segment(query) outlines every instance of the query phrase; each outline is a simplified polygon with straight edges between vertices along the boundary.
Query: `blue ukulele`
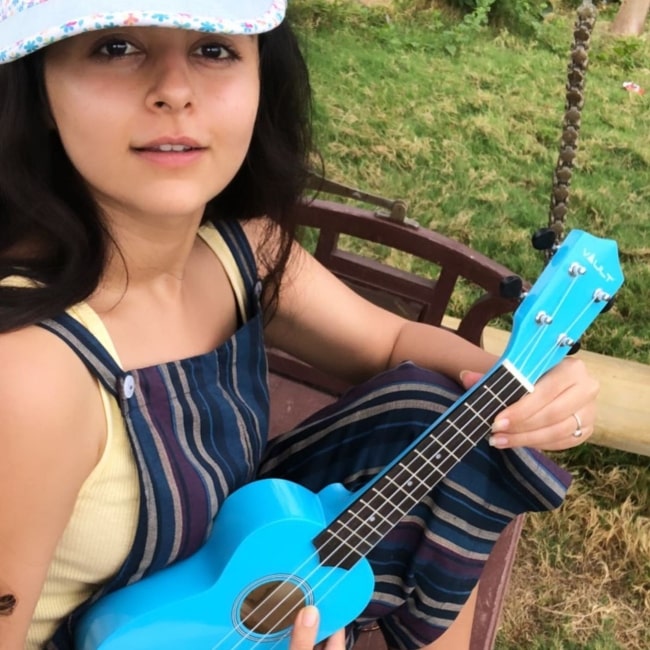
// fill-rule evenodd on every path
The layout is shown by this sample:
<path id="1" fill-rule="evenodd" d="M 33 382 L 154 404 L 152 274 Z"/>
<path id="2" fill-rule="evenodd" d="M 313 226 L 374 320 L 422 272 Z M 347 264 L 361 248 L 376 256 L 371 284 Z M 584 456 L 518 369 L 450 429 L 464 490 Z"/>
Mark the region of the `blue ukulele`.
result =
<path id="1" fill-rule="evenodd" d="M 321 611 L 320 640 L 352 621 L 369 604 L 375 581 L 366 554 L 487 434 L 496 413 L 532 390 L 535 382 L 563 358 L 624 282 L 615 243 L 574 229 L 565 240 L 515 313 L 513 333 L 503 357 L 479 383 L 470 389 L 386 469 L 355 494 L 336 483 L 316 494 L 289 481 L 272 479 L 253 482 L 232 493 L 219 512 L 209 541 L 194 555 L 146 579 L 103 598 L 91 608 L 76 629 L 77 650 L 250 650 L 254 648 L 288 650 L 292 623 L 299 608 L 314 603 Z"/>

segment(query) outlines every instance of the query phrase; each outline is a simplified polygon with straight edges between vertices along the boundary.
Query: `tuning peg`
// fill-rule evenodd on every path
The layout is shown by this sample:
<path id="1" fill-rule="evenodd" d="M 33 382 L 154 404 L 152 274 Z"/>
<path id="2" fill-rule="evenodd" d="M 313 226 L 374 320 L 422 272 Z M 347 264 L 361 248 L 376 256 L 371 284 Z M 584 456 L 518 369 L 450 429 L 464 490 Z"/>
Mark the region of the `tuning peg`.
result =
<path id="1" fill-rule="evenodd" d="M 537 250 L 543 251 L 552 249 L 556 243 L 556 234 L 554 230 L 550 228 L 542 228 L 535 232 L 532 237 L 532 245 Z"/>
<path id="2" fill-rule="evenodd" d="M 601 313 L 604 313 L 608 311 L 613 307 L 615 300 L 615 296 L 610 294 L 606 292 L 601 289 L 597 289 L 594 293 L 593 297 L 596 302 L 601 302 L 605 303 L 601 310 Z"/>
<path id="3" fill-rule="evenodd" d="M 615 303 L 616 298 L 614 296 L 607 300 L 605 305 L 601 311 L 601 313 L 605 313 L 611 310 Z"/>
<path id="4" fill-rule="evenodd" d="M 523 292 L 523 283 L 520 277 L 514 275 L 503 278 L 500 282 L 499 289 L 499 293 L 501 297 L 509 300 L 514 299 L 520 299 Z"/>
<path id="5" fill-rule="evenodd" d="M 567 355 L 571 355 L 575 354 L 580 350 L 581 346 L 581 343 L 578 339 L 571 347 L 567 354 Z"/>

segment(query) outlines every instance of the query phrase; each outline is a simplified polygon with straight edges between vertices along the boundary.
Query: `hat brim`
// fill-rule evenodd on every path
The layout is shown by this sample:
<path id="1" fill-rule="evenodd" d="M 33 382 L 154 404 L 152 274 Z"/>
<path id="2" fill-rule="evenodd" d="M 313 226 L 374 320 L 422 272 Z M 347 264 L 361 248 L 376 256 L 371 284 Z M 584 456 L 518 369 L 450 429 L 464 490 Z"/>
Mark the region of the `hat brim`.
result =
<path id="1" fill-rule="evenodd" d="M 83 33 L 102 29 L 131 26 L 153 26 L 192 30 L 209 33 L 238 34 L 258 34 L 272 30 L 283 21 L 286 10 L 286 0 L 239 0 L 235 3 L 230 0 L 68 0 L 62 1 L 47 0 L 33 4 L 26 1 L 22 8 L 14 2 L 2 10 L 0 26 L 0 63 L 5 63 L 22 57 L 58 41 Z M 93 12 L 88 14 L 89 4 Z"/>

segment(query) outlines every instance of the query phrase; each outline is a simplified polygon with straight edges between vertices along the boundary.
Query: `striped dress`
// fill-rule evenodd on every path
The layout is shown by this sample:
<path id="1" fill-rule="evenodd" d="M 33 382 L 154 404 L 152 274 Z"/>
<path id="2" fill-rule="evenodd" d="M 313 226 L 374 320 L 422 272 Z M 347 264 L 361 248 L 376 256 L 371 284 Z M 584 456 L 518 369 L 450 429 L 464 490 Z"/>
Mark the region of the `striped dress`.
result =
<path id="1" fill-rule="evenodd" d="M 119 572 L 60 626 L 46 650 L 73 650 L 73 627 L 89 606 L 104 595 L 142 579 L 198 550 L 210 534 L 213 520 L 224 499 L 237 488 L 258 476 L 287 478 L 317 491 L 332 482 L 341 482 L 354 491 L 378 473 L 458 398 L 460 388 L 442 376 L 406 363 L 350 390 L 336 403 L 313 415 L 303 425 L 267 443 L 269 400 L 259 283 L 253 255 L 240 225 L 232 220 L 215 224 L 238 264 L 248 297 L 248 317 L 231 338 L 211 353 L 125 373 L 92 334 L 67 314 L 40 324 L 63 339 L 118 401 L 137 463 L 141 497 L 138 523 L 132 548 Z M 481 442 L 368 555 L 376 577 L 376 591 L 365 613 L 349 627 L 348 644 L 352 644 L 360 626 L 377 620 L 393 648 L 415 649 L 438 638 L 450 625 L 475 585 L 491 549 L 503 528 L 520 512 L 551 509 L 562 503 L 569 481 L 568 475 L 539 453 L 528 450 L 498 451 Z"/>

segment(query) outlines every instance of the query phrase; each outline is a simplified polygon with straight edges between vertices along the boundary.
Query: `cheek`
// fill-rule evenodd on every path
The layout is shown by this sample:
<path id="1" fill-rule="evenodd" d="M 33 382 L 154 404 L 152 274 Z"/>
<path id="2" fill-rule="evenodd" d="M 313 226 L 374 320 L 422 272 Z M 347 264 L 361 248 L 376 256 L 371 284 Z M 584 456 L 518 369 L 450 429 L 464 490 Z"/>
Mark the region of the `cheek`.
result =
<path id="1" fill-rule="evenodd" d="M 213 102 L 212 121 L 220 129 L 222 133 L 233 145 L 244 146 L 248 148 L 253 132 L 257 116 L 259 101 L 259 85 L 256 78 L 256 83 L 234 84 L 226 93 L 220 94 L 222 101 Z"/>
<path id="2" fill-rule="evenodd" d="M 98 175 L 105 175 L 114 159 L 111 153 L 115 148 L 117 131 L 108 123 L 103 121 L 100 123 L 95 119 L 88 118 L 88 114 L 81 111 L 62 115 L 57 122 L 57 129 L 60 141 L 71 163 L 87 181 L 94 181 Z"/>
<path id="3" fill-rule="evenodd" d="M 58 133 L 59 137 L 68 156 L 76 167 L 83 167 L 89 157 L 95 158 L 108 151 L 107 147 L 116 140 L 117 124 L 111 123 L 110 112 L 106 108 L 112 104 L 106 93 L 100 90 L 91 92 L 82 88 L 83 84 L 73 85 L 63 82 L 49 92 L 51 114 L 54 128 Z"/>

